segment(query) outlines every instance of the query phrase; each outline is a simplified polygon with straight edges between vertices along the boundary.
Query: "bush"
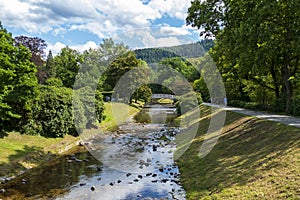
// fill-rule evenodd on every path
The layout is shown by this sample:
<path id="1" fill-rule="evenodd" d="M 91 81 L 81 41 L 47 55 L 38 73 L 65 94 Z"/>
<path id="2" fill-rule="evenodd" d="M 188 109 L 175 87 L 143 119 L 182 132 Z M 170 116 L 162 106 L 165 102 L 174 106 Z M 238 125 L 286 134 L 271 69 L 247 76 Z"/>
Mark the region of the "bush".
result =
<path id="1" fill-rule="evenodd" d="M 142 111 L 138 113 L 134 116 L 134 118 L 135 120 L 140 123 L 150 123 L 151 121 L 149 114 L 143 111 Z"/>
<path id="2" fill-rule="evenodd" d="M 77 135 L 76 128 L 79 133 L 84 129 L 93 126 L 98 121 L 100 121 L 104 118 L 103 113 L 104 108 L 102 96 L 100 93 L 96 92 L 95 97 L 93 91 L 89 88 L 81 88 L 74 93 L 81 94 L 81 96 L 73 95 L 73 90 L 65 87 L 45 86 L 40 86 L 40 98 L 34 103 L 33 110 L 33 116 L 23 128 L 21 133 L 32 134 L 30 135 L 37 134 L 47 137 L 62 137 L 66 134 Z M 96 100 L 95 104 L 91 102 Z M 90 106 L 95 106 L 95 109 L 94 109 Z"/>
<path id="3" fill-rule="evenodd" d="M 72 110 L 72 93 L 73 93 L 72 89 L 63 87 L 45 86 L 41 86 L 41 95 L 37 106 L 35 118 L 36 124 L 40 124 L 42 128 L 40 135 L 47 137 L 62 137 L 66 134 L 76 135 Z"/>
<path id="4" fill-rule="evenodd" d="M 239 107 L 240 108 L 244 108 L 247 102 L 239 100 L 232 100 L 228 101 L 228 106 Z"/>
<path id="5" fill-rule="evenodd" d="M 46 80 L 45 85 L 51 86 L 62 87 L 63 85 L 62 80 L 59 78 L 50 78 Z"/>
<path id="6" fill-rule="evenodd" d="M 202 103 L 201 93 L 196 93 L 196 97 L 194 92 L 190 92 L 178 97 L 178 101 L 175 104 L 178 116 L 179 115 L 183 114 L 193 109 L 198 106 L 198 105 Z"/>

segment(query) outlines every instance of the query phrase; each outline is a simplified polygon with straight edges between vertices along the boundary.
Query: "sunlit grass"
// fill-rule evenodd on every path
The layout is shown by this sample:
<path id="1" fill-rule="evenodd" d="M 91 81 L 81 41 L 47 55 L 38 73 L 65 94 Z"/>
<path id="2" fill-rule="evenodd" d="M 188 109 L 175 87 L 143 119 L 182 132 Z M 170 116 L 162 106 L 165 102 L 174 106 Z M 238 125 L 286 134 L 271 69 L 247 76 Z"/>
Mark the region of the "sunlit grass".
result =
<path id="1" fill-rule="evenodd" d="M 123 123 L 139 111 L 139 110 L 140 109 L 136 108 L 139 104 L 136 105 L 136 107 L 129 106 L 128 104 L 113 102 L 105 102 L 104 104 L 105 110 L 104 112 L 105 116 L 105 120 L 102 121 L 100 125 L 100 126 L 106 130 L 110 130 L 112 131 L 117 129 L 118 128 L 118 124 Z"/>
<path id="2" fill-rule="evenodd" d="M 183 185 L 186 190 L 188 199 L 281 199 L 285 198 L 290 199 L 298 199 L 300 196 L 300 192 L 298 184 L 300 181 L 300 130 L 296 128 L 235 113 L 227 112 L 226 122 L 217 144 L 207 156 L 201 159 L 198 157 L 200 148 L 203 142 L 203 136 L 206 132 L 210 121 L 210 117 L 204 117 L 199 121 L 198 133 L 188 150 L 180 157 L 178 162 L 181 173 L 181 180 Z"/>

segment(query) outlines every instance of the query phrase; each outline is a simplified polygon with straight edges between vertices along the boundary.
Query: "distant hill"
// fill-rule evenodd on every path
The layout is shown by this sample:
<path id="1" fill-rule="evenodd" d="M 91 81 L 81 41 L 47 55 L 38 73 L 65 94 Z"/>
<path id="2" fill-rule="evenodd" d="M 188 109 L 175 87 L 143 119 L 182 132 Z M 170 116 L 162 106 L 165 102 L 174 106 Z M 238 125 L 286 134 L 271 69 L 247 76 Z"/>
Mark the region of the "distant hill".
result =
<path id="1" fill-rule="evenodd" d="M 202 40 L 200 41 L 195 43 L 187 44 L 171 47 L 156 48 L 152 48 L 138 49 L 134 51 L 138 59 L 142 59 L 148 63 L 155 63 L 161 61 L 162 59 L 176 57 L 195 58 L 203 56 L 208 50 L 214 46 L 213 40 Z"/>

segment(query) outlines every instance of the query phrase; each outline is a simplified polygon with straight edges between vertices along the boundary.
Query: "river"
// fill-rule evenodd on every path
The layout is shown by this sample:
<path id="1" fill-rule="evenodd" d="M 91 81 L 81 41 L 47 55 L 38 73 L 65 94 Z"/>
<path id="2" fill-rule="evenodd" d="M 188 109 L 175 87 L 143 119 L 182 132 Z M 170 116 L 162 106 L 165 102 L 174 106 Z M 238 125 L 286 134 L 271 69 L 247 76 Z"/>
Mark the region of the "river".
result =
<path id="1" fill-rule="evenodd" d="M 89 141 L 84 141 L 89 151 L 78 152 L 74 154 L 62 156 L 40 167 L 28 171 L 16 178 L 0 186 L 1 191 L 0 195 L 0 199 L 88 199 L 103 200 L 162 199 L 185 199 L 185 193 L 180 183 L 179 177 L 180 175 L 179 169 L 173 159 L 173 155 L 176 148 L 174 141 L 177 134 L 180 134 L 180 129 L 157 123 L 144 124 L 131 121 L 121 125 L 118 131 L 108 134 L 101 134 L 93 136 Z"/>

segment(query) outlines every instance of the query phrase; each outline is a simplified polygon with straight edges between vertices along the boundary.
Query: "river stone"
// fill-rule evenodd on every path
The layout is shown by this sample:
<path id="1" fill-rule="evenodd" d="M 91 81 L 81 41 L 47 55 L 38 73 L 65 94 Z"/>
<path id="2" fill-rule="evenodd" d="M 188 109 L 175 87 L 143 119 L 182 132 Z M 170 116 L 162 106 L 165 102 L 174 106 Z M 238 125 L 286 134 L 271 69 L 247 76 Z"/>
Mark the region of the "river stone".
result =
<path id="1" fill-rule="evenodd" d="M 97 166 L 96 169 L 97 167 L 97 171 L 102 171 L 101 167 Z"/>
<path id="2" fill-rule="evenodd" d="M 127 173 L 126 175 L 128 178 L 131 174 L 132 173 Z"/>

